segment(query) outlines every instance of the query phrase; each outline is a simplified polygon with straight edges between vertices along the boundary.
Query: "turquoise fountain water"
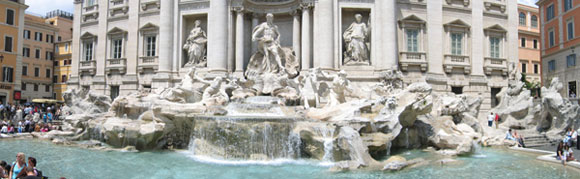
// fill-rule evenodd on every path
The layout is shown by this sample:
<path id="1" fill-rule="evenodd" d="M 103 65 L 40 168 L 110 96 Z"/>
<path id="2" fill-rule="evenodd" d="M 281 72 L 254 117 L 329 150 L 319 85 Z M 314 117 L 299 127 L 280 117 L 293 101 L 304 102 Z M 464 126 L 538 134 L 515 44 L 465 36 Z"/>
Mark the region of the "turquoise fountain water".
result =
<path id="1" fill-rule="evenodd" d="M 49 142 L 29 140 L 1 140 L 0 145 L 0 160 L 13 161 L 17 152 L 24 152 L 27 156 L 32 156 L 38 158 L 38 166 L 48 177 L 55 178 L 63 176 L 69 178 L 193 178 L 346 178 L 580 178 L 580 174 L 577 170 L 567 169 L 561 166 L 537 161 L 533 155 L 497 149 L 481 149 L 486 157 L 466 157 L 458 158 L 461 162 L 460 164 L 443 166 L 437 165 L 431 165 L 395 172 L 369 171 L 337 172 L 330 172 L 327 167 L 315 161 L 293 160 L 251 163 L 243 161 L 231 161 L 226 163 L 202 161 L 187 152 L 144 152 L 136 153 L 99 151 L 53 145 Z M 428 153 L 415 150 L 402 155 L 409 159 L 420 157 L 431 160 L 435 157 Z"/>

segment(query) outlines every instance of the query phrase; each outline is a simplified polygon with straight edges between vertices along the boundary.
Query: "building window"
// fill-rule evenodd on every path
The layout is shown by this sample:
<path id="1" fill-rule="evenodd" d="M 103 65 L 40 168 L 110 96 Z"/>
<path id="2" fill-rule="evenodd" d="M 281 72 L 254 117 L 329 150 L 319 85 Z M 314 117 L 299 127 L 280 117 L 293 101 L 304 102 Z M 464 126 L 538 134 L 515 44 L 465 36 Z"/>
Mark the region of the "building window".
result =
<path id="1" fill-rule="evenodd" d="M 92 60 L 93 50 L 93 44 L 92 42 L 88 42 L 84 44 L 84 60 L 86 61 L 90 61 Z"/>
<path id="2" fill-rule="evenodd" d="M 450 87 L 453 89 L 451 89 L 453 93 L 458 95 L 463 93 L 463 87 Z"/>
<path id="3" fill-rule="evenodd" d="M 14 12 L 15 14 L 14 10 L 10 9 L 7 9 L 6 12 L 6 24 L 10 25 L 14 25 Z"/>
<path id="4" fill-rule="evenodd" d="M 13 82 L 13 68 L 11 67 L 3 67 L 3 82 Z"/>
<path id="5" fill-rule="evenodd" d="M 62 75 L 61 80 L 62 83 L 66 83 L 67 79 L 67 76 L 66 75 Z"/>
<path id="6" fill-rule="evenodd" d="M 24 30 L 24 31 L 23 35 L 24 39 L 30 39 L 31 32 L 28 30 Z"/>
<path id="7" fill-rule="evenodd" d="M 415 29 L 408 29 L 406 30 L 407 44 L 407 51 L 410 52 L 418 52 L 418 38 L 419 30 Z"/>
<path id="8" fill-rule="evenodd" d="M 521 38 L 521 47 L 526 47 L 526 38 Z"/>
<path id="9" fill-rule="evenodd" d="M 42 38 L 43 34 L 39 32 L 35 32 L 35 41 L 42 41 Z"/>
<path id="10" fill-rule="evenodd" d="M 28 71 L 27 67 L 28 66 L 22 66 L 22 76 L 27 76 L 27 69 Z"/>
<path id="11" fill-rule="evenodd" d="M 533 15 L 531 18 L 531 25 L 533 28 L 537 28 L 538 26 L 538 21 L 537 16 Z"/>
<path id="12" fill-rule="evenodd" d="M 570 81 L 568 84 L 569 98 L 577 98 L 576 83 L 576 81 Z"/>
<path id="13" fill-rule="evenodd" d="M 21 54 L 25 57 L 30 57 L 30 48 L 24 47 L 23 48 L 23 54 Z"/>
<path id="14" fill-rule="evenodd" d="M 564 0 L 564 11 L 567 11 L 573 8 L 573 0 Z"/>
<path id="15" fill-rule="evenodd" d="M 523 62 L 521 64 L 521 72 L 523 73 L 527 73 L 527 63 Z"/>
<path id="16" fill-rule="evenodd" d="M 549 66 L 548 71 L 550 72 L 554 72 L 556 69 L 556 64 L 555 60 L 550 60 L 548 63 L 548 68 Z"/>
<path id="17" fill-rule="evenodd" d="M 55 83 L 58 83 L 58 76 L 56 75 L 54 75 L 52 80 L 54 84 Z"/>
<path id="18" fill-rule="evenodd" d="M 49 85 L 45 85 L 45 92 L 50 92 L 50 86 Z"/>
<path id="19" fill-rule="evenodd" d="M 88 0 L 86 1 L 86 5 L 87 7 L 91 6 L 96 5 L 96 1 L 94 0 Z"/>
<path id="20" fill-rule="evenodd" d="M 576 54 L 570 54 L 572 55 L 568 55 L 566 59 L 567 59 L 567 67 L 570 68 L 568 67 L 572 67 L 576 66 Z"/>
<path id="21" fill-rule="evenodd" d="M 38 84 L 34 84 L 34 89 L 32 90 L 37 91 L 38 91 Z"/>
<path id="22" fill-rule="evenodd" d="M 156 56 L 156 36 L 147 36 L 146 39 L 146 54 L 144 54 L 148 57 L 151 57 Z"/>
<path id="23" fill-rule="evenodd" d="M 533 47 L 534 49 L 538 49 L 538 40 L 534 39 L 533 42 Z"/>
<path id="24" fill-rule="evenodd" d="M 13 38 L 11 37 L 5 36 L 5 40 L 4 47 L 5 47 L 4 51 L 7 52 L 12 52 L 13 50 L 12 51 L 13 42 Z"/>
<path id="25" fill-rule="evenodd" d="M 46 69 L 46 78 L 50 78 L 51 76 L 51 70 L 50 69 Z"/>
<path id="26" fill-rule="evenodd" d="M 112 100 L 113 98 L 113 100 L 117 97 L 119 96 L 119 86 L 110 86 L 110 96 Z"/>
<path id="27" fill-rule="evenodd" d="M 554 18 L 555 14 L 554 7 L 553 3 L 552 5 L 549 5 L 546 9 L 546 21 L 549 21 Z"/>
<path id="28" fill-rule="evenodd" d="M 122 52 L 122 39 L 115 39 L 113 40 L 112 41 L 112 54 L 111 58 L 116 59 L 117 59 L 121 58 Z"/>
<path id="29" fill-rule="evenodd" d="M 452 55 L 463 55 L 462 50 L 463 44 L 462 46 L 463 37 L 463 33 L 451 33 L 451 35 Z"/>
<path id="30" fill-rule="evenodd" d="M 69 51 L 69 47 L 68 42 L 67 44 L 66 42 L 64 47 L 65 53 Z"/>
<path id="31" fill-rule="evenodd" d="M 539 72 L 539 64 L 534 64 L 534 68 L 533 66 L 534 70 L 534 74 L 538 74 Z"/>
<path id="32" fill-rule="evenodd" d="M 26 91 L 26 85 L 27 87 L 26 83 L 22 83 L 21 85 L 21 89 L 22 91 Z"/>
<path id="33" fill-rule="evenodd" d="M 58 36 L 58 42 L 61 42 L 62 41 L 62 37 L 60 36 Z"/>
<path id="34" fill-rule="evenodd" d="M 553 47 L 555 45 L 554 32 L 552 29 L 550 32 L 549 30 L 549 47 Z"/>
<path id="35" fill-rule="evenodd" d="M 490 37 L 490 57 L 495 58 L 499 58 L 500 56 L 500 38 L 496 37 Z"/>
<path id="36" fill-rule="evenodd" d="M 35 49 L 35 57 L 36 59 L 40 59 L 41 55 L 40 56 L 41 50 L 39 49 Z"/>
<path id="37" fill-rule="evenodd" d="M 567 24 L 567 38 L 568 40 L 572 40 L 574 37 L 574 25 L 573 20 L 569 20 Z"/>
<path id="38" fill-rule="evenodd" d="M 522 26 L 526 26 L 526 14 L 522 12 L 519 14 L 519 25 Z"/>
<path id="39" fill-rule="evenodd" d="M 39 77 L 39 68 L 37 67 L 35 67 L 34 71 L 35 69 L 34 74 L 35 77 Z"/>

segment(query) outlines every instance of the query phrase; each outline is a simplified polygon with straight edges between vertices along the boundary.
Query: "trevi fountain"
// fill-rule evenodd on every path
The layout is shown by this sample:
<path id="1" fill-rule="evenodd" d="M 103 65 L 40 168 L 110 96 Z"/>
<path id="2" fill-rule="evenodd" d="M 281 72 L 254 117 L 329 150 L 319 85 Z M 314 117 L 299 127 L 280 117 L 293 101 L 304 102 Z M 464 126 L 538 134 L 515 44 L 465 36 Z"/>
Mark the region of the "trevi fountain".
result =
<path id="1" fill-rule="evenodd" d="M 208 62 L 206 55 L 208 39 L 200 21 L 194 21 L 194 27 L 189 33 L 182 49 L 187 59 L 179 84 L 172 87 L 138 91 L 112 99 L 108 96 L 82 89 L 69 89 L 64 96 L 66 105 L 64 111 L 71 114 L 63 118 L 63 130 L 19 136 L 2 135 L 3 138 L 32 138 L 44 140 L 20 140 L 2 139 L 1 151 L 23 152 L 41 159 L 39 165 L 49 176 L 110 178 L 359 178 L 580 178 L 578 171 L 535 160 L 536 155 L 506 150 L 516 142 L 504 140 L 506 129 L 513 128 L 528 134 L 545 134 L 550 140 L 559 140 L 567 127 L 579 127 L 579 106 L 560 96 L 562 85 L 557 78 L 541 89 L 541 98 L 535 101 L 513 68 L 509 75 L 509 85 L 496 94 L 500 104 L 489 111 L 501 115 L 500 129 L 487 127 L 481 108 L 483 96 L 437 92 L 426 82 L 405 82 L 403 73 L 397 69 L 382 71 L 377 80 L 365 83 L 353 83 L 346 71 L 330 71 L 319 68 L 302 69 L 293 49 L 280 45 L 281 30 L 274 24 L 275 14 L 264 14 L 266 21 L 252 28 L 251 39 L 257 45 L 243 74 L 227 73 L 218 77 L 203 70 Z M 365 14 L 353 14 L 353 22 L 348 23 L 342 36 L 344 40 L 344 63 L 356 66 L 370 64 L 372 23 L 364 18 Z M 65 166 L 61 162 L 74 163 Z"/>

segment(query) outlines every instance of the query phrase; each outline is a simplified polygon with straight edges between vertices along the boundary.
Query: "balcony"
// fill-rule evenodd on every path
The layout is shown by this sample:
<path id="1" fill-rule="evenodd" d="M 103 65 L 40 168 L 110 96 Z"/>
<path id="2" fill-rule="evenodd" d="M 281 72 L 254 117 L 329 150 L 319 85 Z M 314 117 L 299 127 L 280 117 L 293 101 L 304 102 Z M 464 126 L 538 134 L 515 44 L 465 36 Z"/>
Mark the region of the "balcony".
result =
<path id="1" fill-rule="evenodd" d="M 508 68 L 507 61 L 505 58 L 497 58 L 485 57 L 484 62 L 484 70 L 487 75 L 491 75 L 493 71 L 500 71 L 502 75 L 507 76 L 508 72 Z"/>
<path id="2" fill-rule="evenodd" d="M 138 73 L 142 73 L 146 70 L 144 69 L 152 69 L 155 73 L 158 69 L 158 58 L 157 56 L 154 56 L 150 57 L 139 57 L 138 69 Z"/>
<path id="3" fill-rule="evenodd" d="M 80 65 L 79 70 L 81 73 L 86 72 L 91 75 L 95 75 L 96 73 L 96 62 L 95 60 L 91 60 L 89 61 L 80 61 Z"/>
<path id="4" fill-rule="evenodd" d="M 447 73 L 451 73 L 455 67 L 455 69 L 462 69 L 466 75 L 471 73 L 471 63 L 470 58 L 469 56 L 461 55 L 456 55 L 446 54 L 445 57 L 443 65 L 446 72 Z"/>
<path id="5" fill-rule="evenodd" d="M 400 52 L 400 58 L 399 62 L 402 71 L 407 71 L 409 66 L 418 66 L 421 70 L 423 72 L 427 71 L 428 61 L 427 63 L 426 53 L 422 52 Z"/>
<path id="6" fill-rule="evenodd" d="M 500 11 L 501 13 L 505 13 L 506 11 L 506 0 L 484 0 L 484 4 L 485 8 L 487 11 L 496 10 Z"/>
<path id="7" fill-rule="evenodd" d="M 126 15 L 128 11 L 129 8 L 128 3 L 126 0 L 111 0 L 110 2 L 109 11 L 110 17 L 113 17 L 117 15 L 118 14 Z"/>
<path id="8" fill-rule="evenodd" d="M 82 13 L 83 15 L 88 14 L 94 13 L 98 12 L 98 4 L 93 5 L 89 6 L 83 8 L 83 13 Z"/>
<path id="9" fill-rule="evenodd" d="M 124 74 L 126 71 L 126 58 L 118 58 L 114 59 L 107 59 L 107 64 L 105 70 L 106 74 L 109 74 L 114 71 L 118 71 L 119 73 Z"/>

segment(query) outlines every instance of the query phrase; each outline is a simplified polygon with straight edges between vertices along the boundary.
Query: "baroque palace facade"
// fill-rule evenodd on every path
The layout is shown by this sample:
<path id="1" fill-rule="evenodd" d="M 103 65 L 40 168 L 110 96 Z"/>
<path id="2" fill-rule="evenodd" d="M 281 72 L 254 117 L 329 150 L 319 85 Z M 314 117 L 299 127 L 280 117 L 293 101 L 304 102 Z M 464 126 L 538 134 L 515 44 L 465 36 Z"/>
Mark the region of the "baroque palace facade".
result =
<path id="1" fill-rule="evenodd" d="M 432 85 L 436 92 L 453 92 L 458 94 L 481 95 L 484 99 L 483 110 L 490 109 L 496 102 L 492 97 L 508 84 L 508 71 L 518 68 L 518 6 L 516 0 L 283 0 L 76 0 L 72 49 L 72 75 L 68 82 L 70 88 L 81 88 L 94 90 L 114 97 L 141 89 L 169 87 L 179 82 L 179 75 L 185 73 L 190 66 L 197 66 L 200 71 L 216 76 L 230 72 L 241 77 L 249 66 L 255 52 L 263 50 L 260 43 L 271 43 L 267 39 L 255 37 L 256 31 L 261 31 L 263 23 L 277 25 L 276 32 L 281 49 L 290 49 L 302 71 L 315 68 L 334 73 L 343 69 L 357 86 L 379 81 L 382 73 L 388 70 L 397 69 L 401 71 L 407 83 L 425 81 Z M 263 34 L 270 33 L 267 27 Z"/>

